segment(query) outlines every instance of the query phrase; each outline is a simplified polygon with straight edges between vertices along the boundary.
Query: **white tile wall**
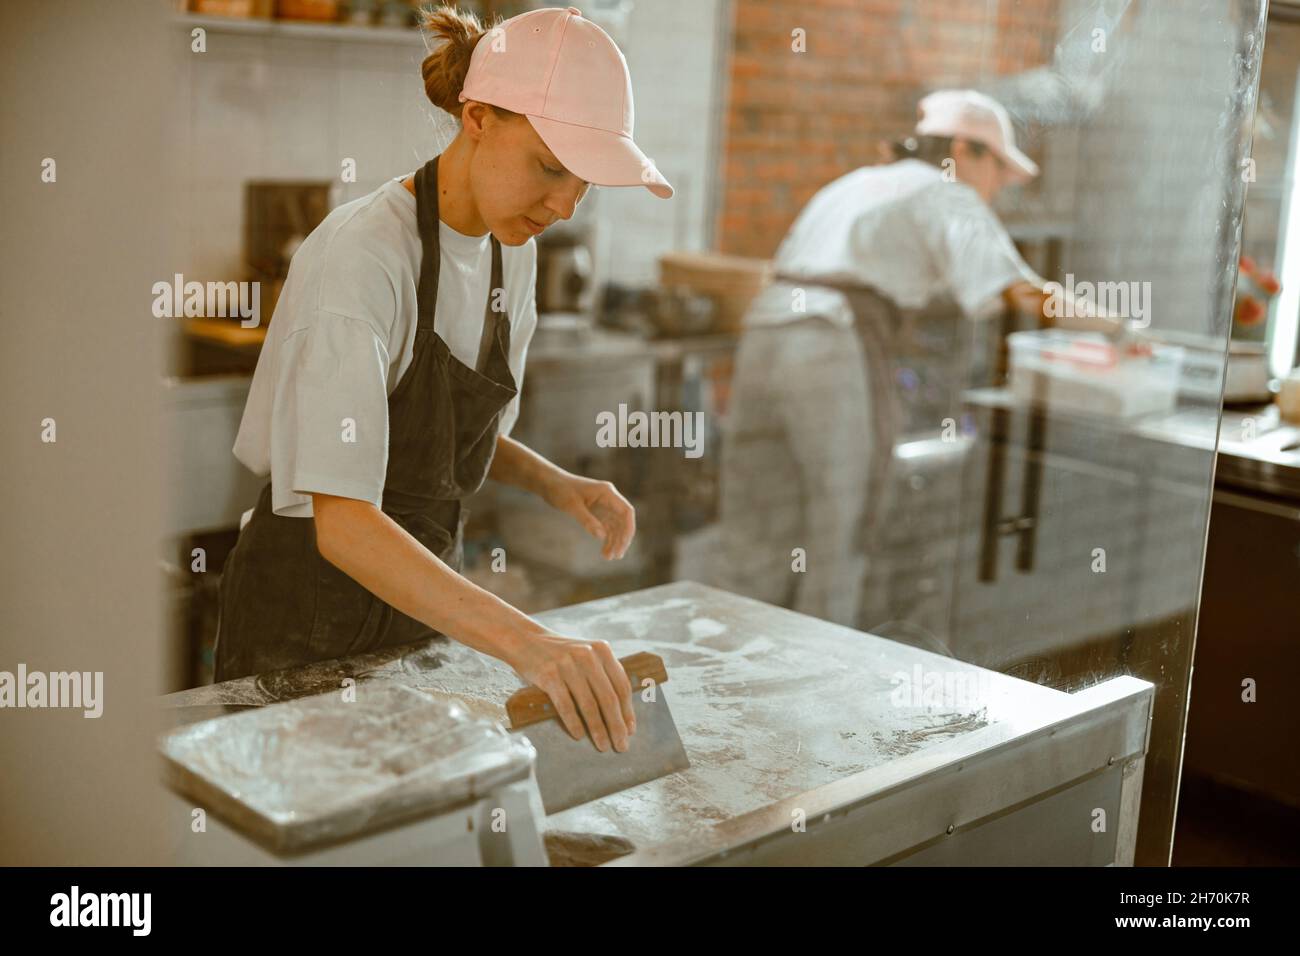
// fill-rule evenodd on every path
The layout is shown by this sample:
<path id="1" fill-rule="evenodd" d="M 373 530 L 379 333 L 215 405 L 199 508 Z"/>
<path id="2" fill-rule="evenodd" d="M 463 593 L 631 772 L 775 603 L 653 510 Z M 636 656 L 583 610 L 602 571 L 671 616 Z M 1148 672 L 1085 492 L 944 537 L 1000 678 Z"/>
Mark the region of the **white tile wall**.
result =
<path id="1" fill-rule="evenodd" d="M 1220 226 L 1224 206 L 1240 202 L 1239 161 L 1248 153 L 1240 118 L 1254 112 L 1234 84 L 1251 56 L 1258 56 L 1258 42 L 1240 41 L 1239 32 L 1249 19 L 1249 4 L 1223 4 L 1206 0 L 1191 0 L 1180 4 L 1136 4 L 1111 42 L 1106 62 L 1098 107 L 1079 127 L 1076 227 L 1081 238 L 1066 251 L 1065 263 L 1078 278 L 1152 281 L 1154 327 L 1226 335 L 1230 277 L 1237 271 L 1230 252 L 1236 223 Z M 1070 12 L 1075 20 L 1094 15 L 1095 0 L 1076 0 Z"/>
<path id="2" fill-rule="evenodd" d="M 357 183 L 341 183 L 339 201 L 347 201 L 375 188 L 386 179 L 413 170 L 449 139 L 452 120 L 426 102 L 418 69 L 425 50 L 416 38 L 404 43 L 357 42 L 210 31 L 207 37 L 208 52 L 189 54 L 185 177 L 190 241 L 179 269 L 196 278 L 227 278 L 240 273 L 244 184 L 250 179 L 340 179 L 343 158 L 357 160 Z"/>
<path id="3" fill-rule="evenodd" d="M 712 192 L 710 179 L 714 172 L 722 122 L 721 103 L 725 50 L 720 50 L 720 18 L 725 12 L 725 0 L 642 0 L 634 5 L 623 46 L 633 79 L 635 107 L 635 140 L 674 186 L 675 196 L 667 201 L 656 199 L 645 190 L 604 189 L 598 199 L 605 209 L 604 251 L 608 277 L 621 283 L 650 284 L 657 282 L 656 256 L 670 249 L 706 249 L 711 243 Z"/>

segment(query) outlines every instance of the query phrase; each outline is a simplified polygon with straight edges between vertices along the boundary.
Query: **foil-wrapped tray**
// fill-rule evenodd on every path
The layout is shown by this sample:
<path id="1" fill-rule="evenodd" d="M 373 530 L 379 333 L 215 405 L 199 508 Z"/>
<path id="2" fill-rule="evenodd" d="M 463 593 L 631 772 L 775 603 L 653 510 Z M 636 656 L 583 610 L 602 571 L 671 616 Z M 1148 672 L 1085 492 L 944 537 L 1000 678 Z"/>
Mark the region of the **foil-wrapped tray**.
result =
<path id="1" fill-rule="evenodd" d="M 530 744 L 457 704 L 390 681 L 371 680 L 343 689 L 191 723 L 160 735 L 167 785 L 274 852 L 289 854 L 334 844 L 399 823 L 446 811 L 471 803 L 504 783 L 528 777 L 535 755 Z"/>

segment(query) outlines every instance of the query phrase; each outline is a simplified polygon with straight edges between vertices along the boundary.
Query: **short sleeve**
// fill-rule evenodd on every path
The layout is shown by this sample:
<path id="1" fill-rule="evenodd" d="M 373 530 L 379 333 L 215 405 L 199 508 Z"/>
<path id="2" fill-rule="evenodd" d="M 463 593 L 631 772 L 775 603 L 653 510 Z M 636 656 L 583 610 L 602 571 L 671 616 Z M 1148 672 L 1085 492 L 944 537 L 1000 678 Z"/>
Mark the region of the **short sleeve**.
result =
<path id="1" fill-rule="evenodd" d="M 962 184 L 943 183 L 930 191 L 934 201 L 925 212 L 931 243 L 949 291 L 969 317 L 976 317 L 1008 287 L 1023 281 L 1040 286 L 1045 282 L 1025 262 L 997 217 L 972 189 Z"/>
<path id="2" fill-rule="evenodd" d="M 318 312 L 311 324 L 290 334 L 283 343 L 277 363 L 271 425 L 273 513 L 289 516 L 311 517 L 311 492 L 354 498 L 381 506 L 388 454 L 387 379 L 389 364 L 388 349 L 367 321 L 328 312 Z"/>

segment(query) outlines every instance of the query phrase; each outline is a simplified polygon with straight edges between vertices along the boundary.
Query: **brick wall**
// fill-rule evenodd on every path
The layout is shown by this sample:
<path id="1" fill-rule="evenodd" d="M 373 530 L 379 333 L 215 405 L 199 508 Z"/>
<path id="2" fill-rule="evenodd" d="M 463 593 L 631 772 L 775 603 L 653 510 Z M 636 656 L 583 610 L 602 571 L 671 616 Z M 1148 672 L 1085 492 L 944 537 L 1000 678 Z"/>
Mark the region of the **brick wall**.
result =
<path id="1" fill-rule="evenodd" d="M 1050 61 L 1058 33 L 1058 0 L 736 0 L 724 132 L 722 192 L 716 233 L 718 249 L 742 255 L 771 256 L 797 213 L 821 186 L 856 167 L 879 161 L 878 144 L 908 134 L 915 122 L 917 100 L 931 89 L 949 86 L 980 86 L 999 76 L 1035 68 Z M 792 30 L 805 30 L 806 52 L 792 51 Z"/>

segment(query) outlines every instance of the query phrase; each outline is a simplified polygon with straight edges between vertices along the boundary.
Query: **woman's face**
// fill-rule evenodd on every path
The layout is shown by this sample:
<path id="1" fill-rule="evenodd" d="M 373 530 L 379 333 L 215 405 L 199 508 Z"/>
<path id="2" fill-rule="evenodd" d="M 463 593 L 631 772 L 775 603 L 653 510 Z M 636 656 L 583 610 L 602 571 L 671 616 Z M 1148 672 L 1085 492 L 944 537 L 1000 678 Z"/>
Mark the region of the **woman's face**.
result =
<path id="1" fill-rule="evenodd" d="M 974 188 L 985 202 L 991 204 L 1007 183 L 1008 171 L 1004 162 L 990 150 L 985 149 L 977 153 L 965 140 L 955 139 L 952 148 L 958 179 Z"/>
<path id="2" fill-rule="evenodd" d="M 525 116 L 517 114 L 502 117 L 484 104 L 466 103 L 462 118 L 464 127 L 476 144 L 470 167 L 470 184 L 480 217 L 501 243 L 512 246 L 521 245 L 557 220 L 570 218 L 590 185 L 565 169 L 546 146 Z"/>

